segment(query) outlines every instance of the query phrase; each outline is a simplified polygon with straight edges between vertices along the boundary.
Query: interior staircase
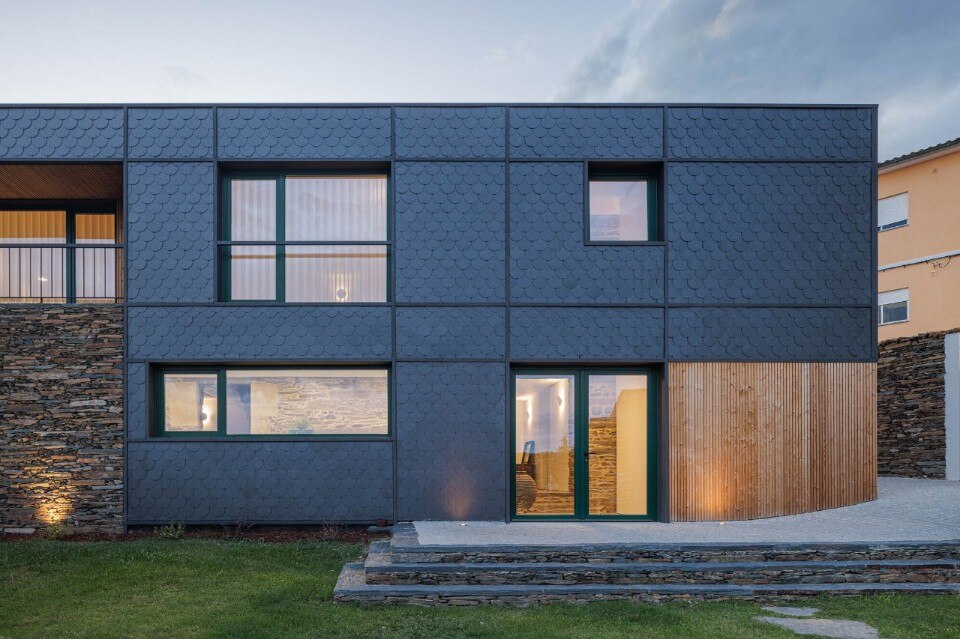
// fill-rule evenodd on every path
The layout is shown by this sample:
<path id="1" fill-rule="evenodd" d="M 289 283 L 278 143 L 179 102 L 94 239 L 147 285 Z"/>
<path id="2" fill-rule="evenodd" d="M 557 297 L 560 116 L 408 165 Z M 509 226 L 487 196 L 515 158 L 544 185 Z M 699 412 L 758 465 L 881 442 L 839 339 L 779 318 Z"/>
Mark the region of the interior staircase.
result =
<path id="1" fill-rule="evenodd" d="M 658 602 L 677 599 L 706 600 L 737 598 L 767 601 L 822 594 L 845 595 L 879 592 L 923 592 L 960 594 L 960 540 L 949 542 L 913 542 L 818 544 L 609 544 L 589 546 L 420 546 L 412 524 L 397 524 L 391 539 L 373 542 L 364 561 L 345 565 L 334 592 L 335 602 L 402 603 L 425 605 L 474 605 L 482 603 L 524 605 L 556 601 L 583 602 L 612 599 Z"/>

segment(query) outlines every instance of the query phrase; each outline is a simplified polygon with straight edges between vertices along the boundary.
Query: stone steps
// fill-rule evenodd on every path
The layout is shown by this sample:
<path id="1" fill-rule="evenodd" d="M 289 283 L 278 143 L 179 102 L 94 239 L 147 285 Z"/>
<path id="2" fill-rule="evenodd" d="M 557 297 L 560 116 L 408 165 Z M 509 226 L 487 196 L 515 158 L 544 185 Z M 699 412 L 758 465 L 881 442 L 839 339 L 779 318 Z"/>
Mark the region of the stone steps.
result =
<path id="1" fill-rule="evenodd" d="M 913 542 L 844 544 L 674 544 L 579 546 L 472 546 L 468 547 L 420 546 L 412 527 L 396 526 L 391 541 L 374 541 L 364 562 L 347 565 L 335 589 L 335 601 L 376 602 L 401 602 L 428 605 L 468 605 L 474 603 L 501 603 L 519 605 L 559 600 L 581 602 L 603 599 L 627 599 L 653 602 L 674 599 L 700 600 L 734 598 L 773 600 L 820 594 L 848 595 L 875 592 L 921 592 L 960 593 L 960 542 L 928 543 Z"/>
<path id="2" fill-rule="evenodd" d="M 891 583 L 878 583 L 806 584 L 802 585 L 772 584 L 737 585 L 727 584 L 693 585 L 662 584 L 652 585 L 633 584 L 627 585 L 593 584 L 555 585 L 446 586 L 442 585 L 376 585 L 366 583 L 364 566 L 361 562 L 346 565 L 338 580 L 334 593 L 334 601 L 344 603 L 399 603 L 417 605 L 431 605 L 468 606 L 484 604 L 519 605 L 559 602 L 584 603 L 607 600 L 630 600 L 639 602 L 656 603 L 674 600 L 700 601 L 730 599 L 747 599 L 761 601 L 774 601 L 819 595 L 850 596 L 864 594 L 898 592 L 941 594 L 960 594 L 960 584 L 954 583 Z"/>

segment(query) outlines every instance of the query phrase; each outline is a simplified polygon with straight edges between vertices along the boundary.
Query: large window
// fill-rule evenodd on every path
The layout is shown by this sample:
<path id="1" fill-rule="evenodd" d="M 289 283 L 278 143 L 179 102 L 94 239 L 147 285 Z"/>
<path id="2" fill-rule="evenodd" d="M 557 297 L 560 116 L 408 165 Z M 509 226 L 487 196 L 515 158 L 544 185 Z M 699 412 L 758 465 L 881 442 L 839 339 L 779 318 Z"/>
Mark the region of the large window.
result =
<path id="1" fill-rule="evenodd" d="M 118 239 L 118 221 L 115 202 L 78 201 L 74 202 L 0 202 L 0 301 L 10 303 L 114 303 L 120 301 L 122 251 Z"/>
<path id="2" fill-rule="evenodd" d="M 389 371 L 384 368 L 289 368 L 214 368 L 162 369 L 157 376 L 157 435 L 174 437 L 229 436 L 382 436 L 389 434 Z"/>
<path id="3" fill-rule="evenodd" d="M 642 170 L 632 170 L 627 167 L 595 168 L 591 166 L 589 173 L 589 188 L 587 241 L 593 243 L 627 244 L 648 242 L 658 240 L 658 182 L 656 176 Z"/>
<path id="4" fill-rule="evenodd" d="M 228 177 L 225 184 L 221 250 L 221 298 L 228 301 L 267 301 L 317 303 L 374 303 L 387 301 L 388 243 L 387 175 L 354 172 L 347 174 L 308 174 L 236 175 Z"/>
<path id="5" fill-rule="evenodd" d="M 880 325 L 904 322 L 909 321 L 909 288 L 901 289 L 879 293 L 878 298 L 878 317 Z"/>
<path id="6" fill-rule="evenodd" d="M 878 231 L 888 230 L 908 225 L 909 209 L 909 200 L 908 193 L 902 193 L 889 197 L 883 198 L 878 201 Z"/>

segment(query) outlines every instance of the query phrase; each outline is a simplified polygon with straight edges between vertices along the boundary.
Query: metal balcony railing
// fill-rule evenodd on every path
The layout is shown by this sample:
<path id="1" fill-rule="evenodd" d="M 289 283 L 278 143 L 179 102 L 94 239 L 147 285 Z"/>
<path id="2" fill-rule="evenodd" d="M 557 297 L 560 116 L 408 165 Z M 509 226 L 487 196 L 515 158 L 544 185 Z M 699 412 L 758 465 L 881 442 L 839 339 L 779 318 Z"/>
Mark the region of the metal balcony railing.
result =
<path id="1" fill-rule="evenodd" d="M 67 244 L 27 244 L 5 243 L 0 245 L 0 303 L 120 303 L 122 299 L 122 285 L 123 245 L 83 243 Z"/>

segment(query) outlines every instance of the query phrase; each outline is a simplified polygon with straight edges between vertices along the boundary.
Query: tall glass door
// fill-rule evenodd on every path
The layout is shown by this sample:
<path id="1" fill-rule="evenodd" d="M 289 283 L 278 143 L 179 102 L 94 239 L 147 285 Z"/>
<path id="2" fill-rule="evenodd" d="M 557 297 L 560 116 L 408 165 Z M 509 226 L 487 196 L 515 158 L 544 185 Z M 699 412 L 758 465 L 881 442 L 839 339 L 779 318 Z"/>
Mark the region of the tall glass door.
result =
<path id="1" fill-rule="evenodd" d="M 599 369 L 541 370 L 531 369 L 514 372 L 513 415 L 513 515 L 518 518 L 567 519 L 607 518 L 656 519 L 655 463 L 656 441 L 656 376 L 652 371 L 641 369 Z"/>

